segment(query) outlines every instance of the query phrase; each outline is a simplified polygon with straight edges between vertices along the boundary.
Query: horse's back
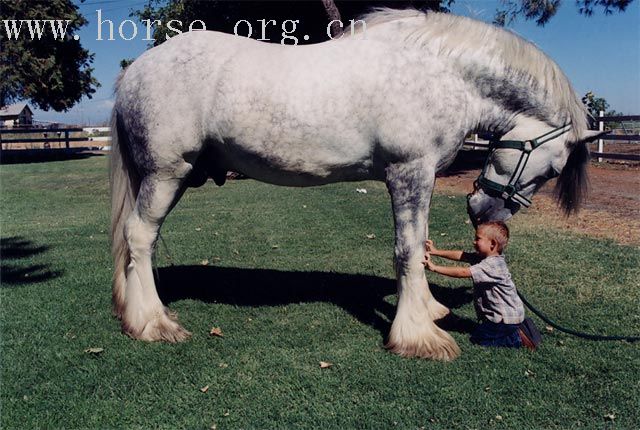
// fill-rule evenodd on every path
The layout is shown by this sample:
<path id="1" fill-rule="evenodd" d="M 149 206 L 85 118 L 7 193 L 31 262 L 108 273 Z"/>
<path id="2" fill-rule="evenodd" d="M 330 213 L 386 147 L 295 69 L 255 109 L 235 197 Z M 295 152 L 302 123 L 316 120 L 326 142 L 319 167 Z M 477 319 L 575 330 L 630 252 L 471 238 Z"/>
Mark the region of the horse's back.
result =
<path id="1" fill-rule="evenodd" d="M 379 41 L 348 39 L 304 46 L 283 46 L 215 32 L 195 32 L 177 37 L 145 53 L 128 68 L 121 84 L 116 108 L 126 111 L 132 126 L 147 128 L 140 136 L 148 145 L 138 145 L 163 160 L 175 160 L 183 155 L 191 162 L 205 152 L 218 169 L 237 170 L 263 181 L 286 185 L 310 185 L 347 180 L 381 178 L 385 158 L 375 159 L 382 154 L 393 152 L 392 157 L 399 158 L 421 153 L 414 146 L 425 141 L 424 129 L 414 127 L 425 114 L 425 101 L 428 93 L 439 94 L 436 87 L 417 95 L 410 87 L 425 69 L 425 60 L 415 52 L 397 50 L 397 46 Z"/>

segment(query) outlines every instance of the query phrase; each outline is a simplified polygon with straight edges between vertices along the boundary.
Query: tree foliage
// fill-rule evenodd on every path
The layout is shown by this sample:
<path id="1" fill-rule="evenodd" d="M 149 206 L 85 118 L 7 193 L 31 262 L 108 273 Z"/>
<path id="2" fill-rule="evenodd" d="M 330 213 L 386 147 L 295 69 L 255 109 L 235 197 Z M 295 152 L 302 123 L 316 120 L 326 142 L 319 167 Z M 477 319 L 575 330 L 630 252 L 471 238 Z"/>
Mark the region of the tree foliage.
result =
<path id="1" fill-rule="evenodd" d="M 0 106 L 4 106 L 19 100 L 28 100 L 43 110 L 53 109 L 57 111 L 67 111 L 84 96 L 91 97 L 99 84 L 92 74 L 93 70 L 90 66 L 93 61 L 93 55 L 83 48 L 80 43 L 72 37 L 73 33 L 87 23 L 71 0 L 0 0 L 0 9 L 3 21 L 8 20 L 69 20 L 66 38 L 55 37 L 51 28 L 46 26 L 41 38 L 32 37 L 24 24 L 19 36 L 15 38 L 10 34 L 6 23 L 0 28 Z"/>
<path id="2" fill-rule="evenodd" d="M 521 16 L 528 20 L 535 20 L 538 25 L 543 26 L 556 14 L 562 4 L 562 0 L 501 0 L 502 7 L 497 10 L 493 23 L 502 26 L 508 25 Z M 605 14 L 611 14 L 616 11 L 623 12 L 633 0 L 574 0 L 578 9 L 580 14 L 587 16 L 591 16 L 596 8 L 601 8 Z"/>
<path id="3" fill-rule="evenodd" d="M 590 120 L 592 128 L 596 128 L 596 123 L 600 113 L 602 111 L 604 116 L 619 116 L 623 114 L 611 109 L 609 103 L 603 97 L 597 97 L 591 90 L 582 97 L 582 102 L 585 106 L 591 118 Z M 609 126 L 613 128 L 618 128 L 621 123 L 608 123 Z"/>
<path id="4" fill-rule="evenodd" d="M 404 8 L 411 7 L 424 10 L 444 10 L 453 0 L 392 1 L 340 1 L 328 2 L 324 0 L 294 1 L 243 1 L 235 2 L 220 0 L 151 0 L 143 9 L 136 11 L 133 15 L 143 20 L 158 21 L 165 24 L 154 27 L 154 45 L 160 44 L 175 34 L 166 24 L 171 20 L 180 21 L 183 25 L 182 31 L 187 31 L 188 24 L 198 19 L 205 23 L 207 30 L 212 30 L 233 33 L 235 24 L 242 20 L 250 22 L 253 28 L 252 38 L 278 42 L 282 40 L 282 24 L 287 20 L 298 20 L 296 31 L 299 44 L 316 43 L 328 40 L 327 27 L 336 15 L 336 11 L 332 10 L 331 3 L 335 5 L 344 25 L 349 25 L 348 21 L 359 16 L 375 7 L 389 7 Z M 262 24 L 259 20 L 274 20 L 276 24 L 267 24 L 263 35 Z M 243 23 L 242 31 L 237 34 L 248 35 L 247 26 Z M 309 35 L 307 41 L 300 35 Z"/>

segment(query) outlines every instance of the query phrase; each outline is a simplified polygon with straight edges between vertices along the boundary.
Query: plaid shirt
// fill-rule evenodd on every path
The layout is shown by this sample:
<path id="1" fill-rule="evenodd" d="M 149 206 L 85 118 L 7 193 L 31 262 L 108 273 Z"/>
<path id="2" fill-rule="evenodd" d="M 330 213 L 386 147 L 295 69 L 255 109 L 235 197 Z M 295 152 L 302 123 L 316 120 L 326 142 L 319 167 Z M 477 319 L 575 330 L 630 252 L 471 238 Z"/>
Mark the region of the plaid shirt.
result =
<path id="1" fill-rule="evenodd" d="M 485 319 L 495 323 L 518 324 L 524 320 L 524 306 L 518 295 L 503 255 L 487 257 L 478 263 L 470 267 L 471 274 L 474 284 L 474 303 L 477 314 L 480 319 Z"/>

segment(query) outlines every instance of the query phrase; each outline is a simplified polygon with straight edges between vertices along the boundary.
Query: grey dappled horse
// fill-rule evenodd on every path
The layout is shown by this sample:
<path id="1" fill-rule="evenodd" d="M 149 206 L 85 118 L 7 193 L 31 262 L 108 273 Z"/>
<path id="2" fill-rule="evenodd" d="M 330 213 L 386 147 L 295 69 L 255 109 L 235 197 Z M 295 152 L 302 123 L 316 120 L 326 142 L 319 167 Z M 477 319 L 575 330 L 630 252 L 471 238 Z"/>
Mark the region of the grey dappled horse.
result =
<path id="1" fill-rule="evenodd" d="M 473 20 L 450 15 L 384 9 L 362 17 L 366 25 L 335 40 L 309 46 L 282 46 L 214 32 L 197 32 L 180 35 L 144 53 L 120 76 L 113 114 L 113 135 L 111 166 L 113 281 L 113 303 L 124 332 L 136 339 L 177 342 L 190 335 L 164 307 L 156 292 L 151 256 L 163 220 L 188 187 L 202 185 L 210 176 L 221 186 L 229 169 L 262 181 L 286 186 L 312 186 L 341 181 L 380 180 L 388 185 L 395 222 L 395 257 L 399 303 L 386 346 L 399 355 L 451 360 L 461 352 L 452 337 L 433 323 L 450 312 L 430 294 L 422 262 L 428 230 L 429 207 L 436 174 L 450 164 L 471 130 L 490 130 L 500 137 L 467 205 L 473 223 L 488 219 L 507 219 L 523 205 L 546 180 L 559 175 L 559 201 L 568 212 L 576 207 L 584 178 L 588 138 L 585 112 L 560 68 L 534 46 L 509 32 Z"/>

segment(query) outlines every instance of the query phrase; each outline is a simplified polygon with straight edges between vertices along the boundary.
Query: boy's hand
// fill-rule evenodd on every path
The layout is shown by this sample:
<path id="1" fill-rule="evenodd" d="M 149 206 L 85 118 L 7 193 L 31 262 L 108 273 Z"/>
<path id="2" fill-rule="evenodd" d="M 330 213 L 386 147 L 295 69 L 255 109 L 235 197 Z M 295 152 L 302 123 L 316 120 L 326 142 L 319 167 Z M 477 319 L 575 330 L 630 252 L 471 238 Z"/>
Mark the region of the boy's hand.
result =
<path id="1" fill-rule="evenodd" d="M 426 240 L 425 245 L 426 252 L 429 253 L 437 251 L 437 250 L 432 240 Z"/>
<path id="2" fill-rule="evenodd" d="M 427 252 L 424 257 L 424 261 L 421 263 L 430 271 L 434 271 L 435 266 L 432 261 L 431 258 L 430 254 Z"/>

